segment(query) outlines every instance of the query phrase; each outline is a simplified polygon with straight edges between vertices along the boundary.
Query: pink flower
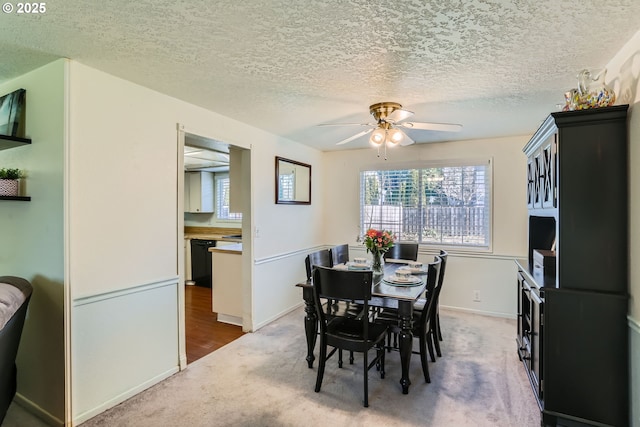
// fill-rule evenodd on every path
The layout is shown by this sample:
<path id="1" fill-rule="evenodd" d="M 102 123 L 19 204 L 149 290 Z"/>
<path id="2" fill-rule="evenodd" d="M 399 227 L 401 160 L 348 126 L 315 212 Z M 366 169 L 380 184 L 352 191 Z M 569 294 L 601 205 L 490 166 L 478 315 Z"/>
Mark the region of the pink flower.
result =
<path id="1" fill-rule="evenodd" d="M 377 253 L 382 253 L 387 252 L 389 248 L 393 246 L 394 238 L 393 234 L 389 231 L 383 230 L 368 229 L 365 235 L 364 242 L 368 252 Z"/>

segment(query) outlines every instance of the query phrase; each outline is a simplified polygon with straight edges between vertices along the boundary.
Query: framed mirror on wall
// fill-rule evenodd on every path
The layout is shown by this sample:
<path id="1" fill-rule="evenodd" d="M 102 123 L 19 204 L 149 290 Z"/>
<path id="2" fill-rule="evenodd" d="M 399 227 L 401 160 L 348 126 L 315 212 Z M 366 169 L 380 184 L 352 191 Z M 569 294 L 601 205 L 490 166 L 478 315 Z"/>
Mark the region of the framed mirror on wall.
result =
<path id="1" fill-rule="evenodd" d="M 275 156 L 275 204 L 311 204 L 311 165 L 280 157 Z"/>

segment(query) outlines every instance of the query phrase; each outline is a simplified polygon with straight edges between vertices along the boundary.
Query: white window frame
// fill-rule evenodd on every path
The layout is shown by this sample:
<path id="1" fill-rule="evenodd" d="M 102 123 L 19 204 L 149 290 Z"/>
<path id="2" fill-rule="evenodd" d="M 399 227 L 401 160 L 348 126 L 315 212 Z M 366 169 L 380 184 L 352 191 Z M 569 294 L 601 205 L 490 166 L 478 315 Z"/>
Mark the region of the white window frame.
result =
<path id="1" fill-rule="evenodd" d="M 421 246 L 427 247 L 453 249 L 460 252 L 468 251 L 473 252 L 491 252 L 493 240 L 493 159 L 462 159 L 391 164 L 382 166 L 378 165 L 361 170 L 359 175 L 360 211 L 360 225 L 363 235 L 369 227 L 391 230 L 398 240 L 417 240 Z M 366 173 L 384 172 L 391 175 L 395 172 L 399 174 L 403 171 L 421 171 L 437 169 L 484 166 L 484 194 L 480 197 L 484 203 L 474 205 L 475 210 L 484 210 L 484 216 L 480 222 L 484 224 L 484 241 L 480 243 L 471 241 L 465 243 L 463 235 L 455 234 L 461 241 L 455 241 L 450 237 L 445 238 L 442 232 L 439 238 L 429 239 L 425 236 L 425 232 L 433 232 L 432 228 L 425 228 L 425 215 L 429 214 L 425 211 L 425 199 L 416 202 L 417 206 L 410 206 L 411 209 L 418 209 L 420 219 L 415 224 L 407 225 L 405 206 L 393 202 L 389 204 L 380 203 L 372 205 L 380 211 L 372 214 L 372 208 L 365 207 L 365 179 Z M 462 204 L 457 211 L 471 207 L 458 200 Z M 402 230 L 413 229 L 413 232 L 402 234 Z M 451 212 L 455 211 L 454 206 L 446 206 Z M 446 207 L 439 202 L 440 210 Z M 465 215 L 466 220 L 470 218 Z"/>
<path id="2" fill-rule="evenodd" d="M 216 173 L 214 179 L 215 208 L 215 214 L 217 219 L 221 221 L 238 223 L 242 221 L 242 213 L 230 213 L 228 204 L 225 211 L 224 205 L 222 205 L 224 197 L 220 192 L 220 181 L 229 181 L 229 174 Z M 229 191 L 229 187 L 227 183 L 227 191 Z"/>

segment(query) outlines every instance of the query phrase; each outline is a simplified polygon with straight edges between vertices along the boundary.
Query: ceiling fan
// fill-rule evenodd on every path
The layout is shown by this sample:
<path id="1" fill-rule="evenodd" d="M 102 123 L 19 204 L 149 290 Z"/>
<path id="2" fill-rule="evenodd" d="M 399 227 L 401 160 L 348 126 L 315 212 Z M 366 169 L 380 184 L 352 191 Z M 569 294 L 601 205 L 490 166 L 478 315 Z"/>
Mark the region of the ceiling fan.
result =
<path id="1" fill-rule="evenodd" d="M 412 144 L 416 142 L 408 136 L 401 128 L 431 131 L 445 131 L 456 132 L 461 130 L 462 125 L 458 124 L 418 122 L 408 122 L 407 119 L 415 114 L 410 111 L 402 109 L 402 105 L 395 102 L 382 102 L 374 104 L 369 107 L 370 112 L 376 121 L 375 123 L 351 123 L 323 124 L 320 126 L 346 126 L 353 125 L 370 127 L 369 128 L 345 139 L 340 141 L 335 145 L 342 145 L 347 143 L 367 134 L 371 133 L 370 141 L 375 147 L 400 145 L 404 146 Z"/>

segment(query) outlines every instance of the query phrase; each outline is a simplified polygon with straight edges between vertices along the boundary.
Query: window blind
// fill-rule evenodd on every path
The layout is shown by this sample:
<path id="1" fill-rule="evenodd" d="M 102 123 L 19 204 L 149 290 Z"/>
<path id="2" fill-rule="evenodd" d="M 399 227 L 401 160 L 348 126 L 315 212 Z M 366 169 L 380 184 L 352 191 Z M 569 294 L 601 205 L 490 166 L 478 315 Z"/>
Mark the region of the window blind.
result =
<path id="1" fill-rule="evenodd" d="M 486 247 L 490 247 L 491 225 L 491 162 L 487 161 L 465 165 L 428 167 L 396 170 L 376 170 L 362 171 L 360 186 L 361 225 L 363 232 L 370 228 L 391 230 L 399 240 L 415 240 L 420 243 L 429 244 Z"/>
<path id="2" fill-rule="evenodd" d="M 231 213 L 229 207 L 229 177 L 227 176 L 225 177 L 217 177 L 216 184 L 216 210 L 218 219 L 241 220 L 243 215 L 240 213 Z"/>

